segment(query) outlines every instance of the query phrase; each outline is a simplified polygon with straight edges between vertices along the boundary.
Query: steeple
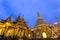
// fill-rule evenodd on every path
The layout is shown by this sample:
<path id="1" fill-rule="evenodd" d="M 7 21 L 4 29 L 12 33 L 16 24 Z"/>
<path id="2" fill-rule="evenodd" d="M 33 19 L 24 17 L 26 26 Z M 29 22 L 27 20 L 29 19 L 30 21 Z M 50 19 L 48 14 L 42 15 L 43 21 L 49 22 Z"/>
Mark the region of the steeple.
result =
<path id="1" fill-rule="evenodd" d="M 22 24 L 26 30 L 27 28 L 28 30 L 28 26 L 24 19 L 24 15 L 21 20 L 22 22 Z"/>
<path id="2" fill-rule="evenodd" d="M 11 16 L 10 16 L 4 21 L 10 22 L 11 20 Z"/>
<path id="3" fill-rule="evenodd" d="M 20 21 L 21 19 L 19 15 L 15 21 L 16 22 Z"/>
<path id="4" fill-rule="evenodd" d="M 24 19 L 24 15 L 21 20 L 24 21 L 26 21 Z"/>
<path id="5" fill-rule="evenodd" d="M 18 18 L 15 20 L 20 21 L 21 20 L 19 15 Z"/>
<path id="6" fill-rule="evenodd" d="M 36 24 L 36 26 L 42 24 L 46 24 L 46 23 L 41 17 L 39 11 L 37 14 L 38 16 Z"/>
<path id="7" fill-rule="evenodd" d="M 23 16 L 21 20 L 24 25 L 25 23 L 25 21 Z"/>
<path id="8" fill-rule="evenodd" d="M 41 19 L 40 13 L 38 11 L 37 15 L 38 13 L 38 19 Z"/>
<path id="9" fill-rule="evenodd" d="M 20 16 L 19 15 L 16 20 L 15 18 L 15 21 L 12 22 L 16 24 L 22 21 L 21 20 Z"/>
<path id="10" fill-rule="evenodd" d="M 56 22 L 59 22 L 59 19 L 56 17 L 55 16 Z"/>

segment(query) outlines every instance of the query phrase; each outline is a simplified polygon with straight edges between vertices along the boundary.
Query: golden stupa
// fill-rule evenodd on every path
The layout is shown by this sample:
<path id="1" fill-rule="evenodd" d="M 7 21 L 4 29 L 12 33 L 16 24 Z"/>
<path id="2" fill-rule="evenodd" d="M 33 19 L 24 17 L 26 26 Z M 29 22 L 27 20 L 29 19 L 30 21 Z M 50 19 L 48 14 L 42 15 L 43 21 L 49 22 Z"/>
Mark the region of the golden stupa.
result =
<path id="1" fill-rule="evenodd" d="M 36 38 L 56 38 L 60 35 L 59 30 L 60 32 L 60 22 L 57 22 L 59 26 L 55 27 L 53 24 L 49 24 L 44 21 L 41 17 L 39 11 L 38 14 L 37 12 L 38 16 L 36 24 L 34 27 L 35 28 L 30 29 L 35 33 Z"/>

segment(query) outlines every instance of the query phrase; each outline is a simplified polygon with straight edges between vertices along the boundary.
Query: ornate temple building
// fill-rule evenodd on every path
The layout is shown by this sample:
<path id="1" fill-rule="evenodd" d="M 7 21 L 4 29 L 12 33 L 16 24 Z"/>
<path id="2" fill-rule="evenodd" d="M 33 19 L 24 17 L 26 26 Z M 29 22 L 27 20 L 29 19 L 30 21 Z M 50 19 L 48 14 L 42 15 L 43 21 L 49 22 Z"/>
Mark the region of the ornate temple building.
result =
<path id="1" fill-rule="evenodd" d="M 14 20 L 16 21 L 11 22 L 11 16 L 10 16 L 5 20 L 1 20 L 0 23 L 0 36 L 7 37 L 14 37 L 15 36 L 19 38 L 25 38 L 23 37 L 32 38 L 56 38 L 60 37 L 60 22 L 57 22 L 58 26 L 56 27 L 55 25 L 46 23 L 41 17 L 39 12 L 37 13 L 37 17 L 36 26 L 35 24 L 34 28 L 29 29 L 29 28 L 25 20 L 24 21 L 24 17 L 20 18 L 20 16 L 16 17 L 18 18 Z"/>
<path id="2" fill-rule="evenodd" d="M 25 21 L 23 17 L 21 19 L 19 15 L 18 17 L 15 21 L 11 22 L 11 16 L 9 16 L 6 20 L 0 21 L 0 36 L 3 36 L 4 34 L 4 37 L 10 37 L 8 36 L 12 37 L 15 36 L 19 38 L 26 37 L 31 37 L 32 34 L 30 33 L 32 33 L 29 29 L 26 22 Z"/>
<path id="3" fill-rule="evenodd" d="M 41 17 L 39 11 L 38 14 L 37 12 L 38 16 L 36 24 L 37 25 L 33 26 L 35 27 L 30 30 L 33 31 L 35 34 L 36 38 L 58 38 L 58 37 L 60 34 L 60 22 L 58 22 L 59 27 L 58 25 L 56 28 L 53 24 L 49 24 L 44 21 Z"/>
<path id="4" fill-rule="evenodd" d="M 37 12 L 38 16 L 36 24 L 37 25 L 33 26 L 35 27 L 30 30 L 34 29 L 33 30 L 37 38 L 43 38 L 48 37 L 48 38 L 51 37 L 50 33 L 51 35 L 50 27 L 49 29 L 50 24 L 47 24 L 40 16 L 39 11 L 38 14 Z M 37 33 L 35 33 L 35 32 L 36 32 Z M 48 36 L 46 36 L 46 35 L 47 35 Z M 45 37 L 44 37 L 44 36 L 45 36 Z"/>

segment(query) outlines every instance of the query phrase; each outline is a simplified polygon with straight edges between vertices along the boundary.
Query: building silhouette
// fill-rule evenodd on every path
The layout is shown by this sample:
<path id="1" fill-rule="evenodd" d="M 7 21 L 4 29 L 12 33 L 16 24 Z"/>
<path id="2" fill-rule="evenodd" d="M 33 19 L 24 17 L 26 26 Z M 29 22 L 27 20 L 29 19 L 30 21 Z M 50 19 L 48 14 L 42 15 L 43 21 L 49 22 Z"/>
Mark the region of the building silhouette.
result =
<path id="1" fill-rule="evenodd" d="M 60 22 L 58 22 L 59 27 L 58 25 L 56 28 L 53 24 L 49 24 L 42 19 L 42 17 L 41 17 L 39 12 L 36 14 L 38 15 L 36 23 L 34 27 L 35 28 L 32 28 L 30 29 L 27 24 L 25 20 L 24 21 L 24 17 L 20 18 L 20 16 L 19 16 L 14 20 L 16 21 L 11 22 L 11 16 L 10 16 L 5 20 L 2 21 L 1 19 L 0 23 L 0 36 L 3 37 L 1 36 L 6 37 L 15 37 L 13 36 L 20 38 L 56 38 L 60 37 Z"/>

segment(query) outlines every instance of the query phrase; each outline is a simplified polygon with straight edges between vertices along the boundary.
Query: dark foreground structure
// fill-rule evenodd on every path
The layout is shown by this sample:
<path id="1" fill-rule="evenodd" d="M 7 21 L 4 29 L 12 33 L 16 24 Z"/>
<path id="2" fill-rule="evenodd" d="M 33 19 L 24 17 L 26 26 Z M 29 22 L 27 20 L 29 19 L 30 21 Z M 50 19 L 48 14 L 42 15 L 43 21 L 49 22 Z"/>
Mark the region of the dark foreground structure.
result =
<path id="1" fill-rule="evenodd" d="M 0 40 L 60 40 L 60 38 L 55 39 L 49 38 L 43 38 L 45 39 L 41 38 L 39 39 L 33 38 L 22 38 L 20 39 L 16 37 L 4 37 L 6 38 L 1 37 Z"/>

